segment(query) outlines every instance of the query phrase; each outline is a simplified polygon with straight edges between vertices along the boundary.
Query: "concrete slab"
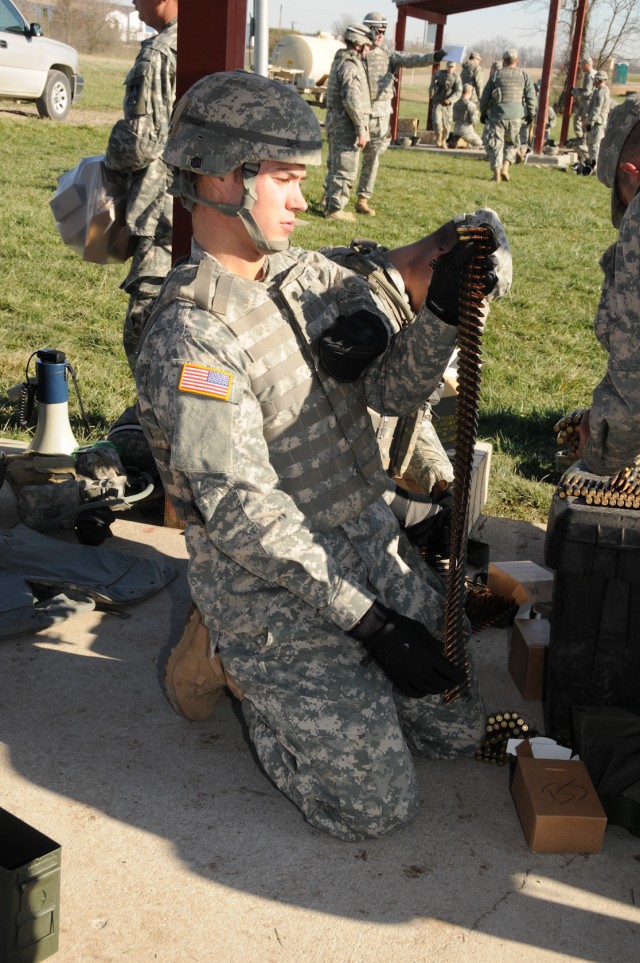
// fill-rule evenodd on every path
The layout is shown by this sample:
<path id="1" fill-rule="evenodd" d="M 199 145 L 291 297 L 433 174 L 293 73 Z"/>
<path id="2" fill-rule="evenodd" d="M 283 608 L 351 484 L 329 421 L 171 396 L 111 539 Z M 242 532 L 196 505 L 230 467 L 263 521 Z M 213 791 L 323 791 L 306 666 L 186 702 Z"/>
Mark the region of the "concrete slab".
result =
<path id="1" fill-rule="evenodd" d="M 189 604 L 184 538 L 180 531 L 162 528 L 152 516 L 119 515 L 107 547 L 147 555 L 161 553 L 175 560 L 179 576 L 157 596 L 116 614 L 95 611 L 38 633 L 0 641 L 0 671 L 3 682 L 0 715 L 0 805 L 62 844 L 59 963 L 111 963 L 115 961 L 174 963 L 370 963 L 448 961 L 543 963 L 561 960 L 630 963 L 638 958 L 640 927 L 640 840 L 618 828 L 608 828 L 601 855 L 536 855 L 528 852 L 509 792 L 508 771 L 469 760 L 455 763 L 415 759 L 423 804 L 414 824 L 384 839 L 348 845 L 312 829 L 263 774 L 254 758 L 235 702 L 225 697 L 212 720 L 193 725 L 174 714 L 163 693 L 161 676 L 169 647 L 179 638 Z M 542 725 L 541 704 L 523 702 L 507 672 L 508 631 L 498 628 L 480 633 L 473 645 L 487 710 L 517 709 L 533 724 Z M 521 558 L 542 562 L 543 531 L 531 525 L 484 517 L 475 532 L 491 545 L 493 561 Z M 0 507 L 0 527 L 12 524 L 11 496 L 5 490 Z"/>
<path id="2" fill-rule="evenodd" d="M 483 149 L 465 148 L 449 148 L 445 150 L 429 144 L 418 144 L 408 147 L 392 144 L 389 149 L 428 152 L 439 156 L 462 157 L 480 160 L 486 160 L 486 154 Z M 528 154 L 525 162 L 532 166 L 537 166 L 562 169 L 570 167 L 578 161 L 578 154 L 573 151 L 567 151 L 555 155 L 537 154 Z"/>

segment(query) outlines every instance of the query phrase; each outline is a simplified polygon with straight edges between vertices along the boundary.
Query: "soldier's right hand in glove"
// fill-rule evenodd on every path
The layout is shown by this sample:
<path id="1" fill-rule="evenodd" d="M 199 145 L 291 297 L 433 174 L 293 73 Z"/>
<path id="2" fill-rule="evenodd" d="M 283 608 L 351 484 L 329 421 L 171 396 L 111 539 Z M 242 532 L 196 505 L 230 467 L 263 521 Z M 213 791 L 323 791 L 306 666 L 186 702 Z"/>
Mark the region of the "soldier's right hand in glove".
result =
<path id="1" fill-rule="evenodd" d="M 435 51 L 433 55 L 433 59 L 435 63 L 439 63 L 443 60 L 446 55 L 446 49 L 440 49 Z"/>
<path id="2" fill-rule="evenodd" d="M 376 600 L 360 621 L 347 634 L 358 640 L 401 692 L 409 697 L 420 698 L 428 694 L 436 694 L 455 687 L 464 681 L 465 673 L 443 655 L 441 643 L 420 622 L 404 616 Z"/>
<path id="3" fill-rule="evenodd" d="M 459 313 L 460 291 L 463 273 L 466 264 L 474 256 L 474 245 L 472 241 L 459 241 L 451 251 L 440 256 L 435 263 L 431 280 L 425 302 L 428 309 L 447 324 L 459 325 Z M 489 295 L 499 281 L 494 265 L 487 260 L 487 267 L 482 279 L 478 284 L 483 296 Z"/>

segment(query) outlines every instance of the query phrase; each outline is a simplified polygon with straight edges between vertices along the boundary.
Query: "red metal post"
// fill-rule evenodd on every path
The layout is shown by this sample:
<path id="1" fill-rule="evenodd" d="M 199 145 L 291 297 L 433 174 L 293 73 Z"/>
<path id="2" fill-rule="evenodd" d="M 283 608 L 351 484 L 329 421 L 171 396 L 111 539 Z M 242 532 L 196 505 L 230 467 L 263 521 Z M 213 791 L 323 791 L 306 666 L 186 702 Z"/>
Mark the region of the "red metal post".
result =
<path id="1" fill-rule="evenodd" d="M 550 83 L 553 67 L 558 18 L 560 7 L 560 0 L 551 0 L 549 14 L 546 40 L 543 63 L 541 88 L 538 103 L 536 128 L 534 136 L 533 152 L 539 154 L 543 151 L 544 135 L 547 117 Z"/>
<path id="2" fill-rule="evenodd" d="M 566 143 L 573 103 L 573 98 L 570 91 L 576 84 L 577 71 L 586 15 L 588 0 L 579 0 L 576 16 L 575 26 L 569 65 L 567 73 L 567 84 L 563 110 L 563 116 L 560 139 L 560 146 L 563 147 Z"/>
<path id="3" fill-rule="evenodd" d="M 177 80 L 177 97 L 179 97 L 200 78 L 214 72 L 236 69 L 244 67 L 247 12 L 247 0 L 217 0 L 213 16 L 210 0 L 190 0 L 180 5 L 178 25 Z M 172 253 L 174 261 L 190 252 L 191 217 L 177 200 L 174 204 L 174 215 Z"/>
<path id="4" fill-rule="evenodd" d="M 445 23 L 437 23 L 434 46 L 434 50 L 442 49 L 444 41 L 444 29 Z M 433 130 L 432 121 L 432 107 L 431 98 L 429 98 L 429 104 L 426 122 L 426 130 Z M 432 70 L 432 77 L 441 68 L 442 64 L 434 64 Z"/>
<path id="5" fill-rule="evenodd" d="M 391 130 L 391 138 L 394 142 L 397 137 L 400 103 L 401 77 L 402 70 L 400 71 L 392 101 Z M 406 28 L 406 12 L 401 7 L 398 11 L 398 20 L 396 24 L 395 37 L 395 44 L 396 50 L 404 51 Z"/>

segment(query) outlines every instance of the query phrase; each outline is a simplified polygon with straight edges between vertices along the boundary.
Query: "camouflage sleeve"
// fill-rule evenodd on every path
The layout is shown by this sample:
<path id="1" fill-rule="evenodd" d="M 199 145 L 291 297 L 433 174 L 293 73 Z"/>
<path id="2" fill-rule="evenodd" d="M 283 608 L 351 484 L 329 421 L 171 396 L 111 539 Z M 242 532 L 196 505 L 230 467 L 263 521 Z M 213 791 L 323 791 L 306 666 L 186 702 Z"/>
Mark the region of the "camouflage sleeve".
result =
<path id="1" fill-rule="evenodd" d="M 196 505 L 214 547 L 256 577 L 285 589 L 319 612 L 327 620 L 347 630 L 369 609 L 374 596 L 364 587 L 345 577 L 338 562 L 329 555 L 310 531 L 303 516 L 289 496 L 278 488 L 278 478 L 270 463 L 263 433 L 263 419 L 259 402 L 252 393 L 246 370 L 246 357 L 236 339 L 223 324 L 215 325 L 210 316 L 195 308 L 172 319 L 175 324 L 154 329 L 147 338 L 143 349 L 145 358 L 153 358 L 153 364 L 139 364 L 138 377 L 144 372 L 144 380 L 139 389 L 152 405 L 155 416 L 169 444 L 171 473 L 183 499 Z M 201 381 L 201 372 L 215 372 L 219 393 L 214 395 Z M 186 332 L 173 342 L 166 331 L 183 328 Z"/>
<path id="2" fill-rule="evenodd" d="M 452 104 L 459 100 L 462 94 L 462 85 L 460 77 L 456 74 L 453 89 L 449 98 L 451 104 Z"/>
<path id="3" fill-rule="evenodd" d="M 420 429 L 409 465 L 409 471 L 426 495 L 430 495 L 435 483 L 440 480 L 453 481 L 454 476 L 453 467 L 433 425 L 430 405 L 423 412 Z"/>
<path id="4" fill-rule="evenodd" d="M 345 60 L 340 69 L 341 96 L 344 108 L 355 128 L 358 137 L 369 132 L 369 117 L 371 110 L 369 89 L 364 69 L 350 60 Z"/>
<path id="5" fill-rule="evenodd" d="M 537 99 L 535 89 L 529 75 L 525 73 L 524 76 L 525 80 L 524 87 L 523 96 L 525 111 L 525 118 L 534 118 L 537 110 Z"/>
<path id="6" fill-rule="evenodd" d="M 595 324 L 598 339 L 609 352 L 607 373 L 594 391 L 590 416 L 590 436 L 586 444 L 583 459 L 590 470 L 607 475 L 631 462 L 640 452 L 640 193 L 632 201 L 623 217 L 612 263 L 606 275 Z"/>
<path id="7" fill-rule="evenodd" d="M 434 58 L 432 53 L 421 54 L 413 53 L 406 53 L 402 51 L 393 51 L 389 57 L 389 67 L 392 72 L 401 67 L 408 68 L 426 67 L 434 64 Z"/>
<path id="8" fill-rule="evenodd" d="M 161 156 L 167 138 L 170 115 L 175 95 L 175 58 L 162 50 L 156 50 L 148 56 L 139 56 L 125 81 L 126 89 L 123 105 L 124 115 L 112 128 L 106 151 L 106 164 L 110 169 L 131 173 L 146 167 Z"/>

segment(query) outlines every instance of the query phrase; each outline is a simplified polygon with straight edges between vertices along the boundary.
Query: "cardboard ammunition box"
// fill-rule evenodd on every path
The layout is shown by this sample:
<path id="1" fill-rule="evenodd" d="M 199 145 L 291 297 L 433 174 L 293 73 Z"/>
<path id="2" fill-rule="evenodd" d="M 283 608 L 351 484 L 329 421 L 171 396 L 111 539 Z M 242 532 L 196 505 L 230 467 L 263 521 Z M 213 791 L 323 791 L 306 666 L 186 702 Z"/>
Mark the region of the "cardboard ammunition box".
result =
<path id="1" fill-rule="evenodd" d="M 533 758 L 529 744 L 525 741 L 519 748 L 511 790 L 526 841 L 530 850 L 539 853 L 598 853 L 601 849 L 607 822 L 606 817 L 584 764 L 580 761 L 553 759 Z"/>
<path id="2" fill-rule="evenodd" d="M 404 135 L 413 137 L 418 136 L 419 118 L 400 118 L 398 121 L 398 135 Z"/>
<path id="3" fill-rule="evenodd" d="M 515 618 L 512 629 L 508 667 L 511 675 L 523 699 L 543 701 L 546 663 L 550 634 L 550 622 L 546 619 Z"/>
<path id="4" fill-rule="evenodd" d="M 59 180 L 59 185 L 58 192 L 53 196 L 49 202 L 54 217 L 57 222 L 62 222 L 72 215 L 79 209 L 83 210 L 86 203 L 86 191 L 81 185 L 71 183 L 65 186 L 64 182 L 65 174 Z"/>
<path id="5" fill-rule="evenodd" d="M 54 841 L 5 810 L 0 808 L 0 960 L 4 963 L 38 963 L 57 952 L 59 941 L 59 918 L 61 847 Z"/>
<path id="6" fill-rule="evenodd" d="M 554 572 L 527 560 L 492 562 L 489 567 L 487 586 L 496 594 L 508 600 L 514 599 L 520 606 L 528 602 L 542 604 L 548 604 L 552 601 Z"/>

